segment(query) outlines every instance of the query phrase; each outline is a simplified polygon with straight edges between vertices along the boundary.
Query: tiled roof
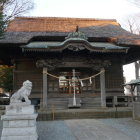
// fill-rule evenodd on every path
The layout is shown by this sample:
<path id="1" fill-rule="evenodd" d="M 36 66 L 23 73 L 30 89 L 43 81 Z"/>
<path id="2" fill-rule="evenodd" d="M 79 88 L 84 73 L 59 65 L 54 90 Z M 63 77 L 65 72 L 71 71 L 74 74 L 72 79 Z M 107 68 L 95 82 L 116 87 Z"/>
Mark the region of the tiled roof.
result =
<path id="1" fill-rule="evenodd" d="M 132 80 L 129 82 L 125 84 L 123 84 L 123 86 L 130 85 L 140 85 L 140 78 L 138 79 Z"/>

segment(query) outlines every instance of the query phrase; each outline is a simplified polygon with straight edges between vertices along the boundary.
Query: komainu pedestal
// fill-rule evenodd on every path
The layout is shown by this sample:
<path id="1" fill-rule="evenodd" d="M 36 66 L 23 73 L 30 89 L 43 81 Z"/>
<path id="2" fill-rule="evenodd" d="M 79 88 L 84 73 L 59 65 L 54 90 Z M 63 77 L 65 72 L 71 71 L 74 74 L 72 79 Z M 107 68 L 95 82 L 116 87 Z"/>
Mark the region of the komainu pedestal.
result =
<path id="1" fill-rule="evenodd" d="M 3 116 L 2 114 L 1 119 L 3 122 L 3 128 L 2 133 L 1 140 L 37 140 L 38 138 L 36 127 L 36 119 L 38 114 L 34 113 L 34 106 L 32 105 L 31 104 L 30 100 L 28 100 L 28 97 L 30 93 L 25 97 L 22 93 L 23 92 L 24 94 L 25 90 L 20 90 L 14 94 L 13 95 L 11 98 L 13 97 L 13 99 L 11 99 L 10 105 L 6 106 L 5 116 L 4 114 Z M 25 101 L 26 102 L 23 102 L 20 100 L 22 96 L 26 98 Z M 31 88 L 31 85 L 29 86 L 29 81 L 27 81 L 27 85 Z M 17 95 L 17 93 L 20 94 L 20 98 L 19 99 L 19 95 Z M 25 86 L 25 81 L 24 84 Z M 31 92 L 31 89 L 30 90 Z"/>
<path id="2" fill-rule="evenodd" d="M 1 140 L 37 140 L 38 137 L 36 127 L 36 122 L 37 114 L 34 113 L 34 107 L 33 105 L 29 105 L 22 103 L 17 103 L 19 104 L 14 104 L 7 106 L 6 107 L 6 114 L 1 116 L 1 120 L 3 120 L 3 127 Z"/>

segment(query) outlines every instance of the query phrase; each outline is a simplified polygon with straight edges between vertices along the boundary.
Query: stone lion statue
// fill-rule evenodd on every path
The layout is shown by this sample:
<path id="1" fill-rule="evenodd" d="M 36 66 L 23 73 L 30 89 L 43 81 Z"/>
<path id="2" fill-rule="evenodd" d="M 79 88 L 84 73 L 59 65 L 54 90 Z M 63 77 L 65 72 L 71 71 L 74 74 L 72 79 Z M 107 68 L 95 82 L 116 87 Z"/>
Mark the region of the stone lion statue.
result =
<path id="1" fill-rule="evenodd" d="M 29 94 L 30 95 L 32 87 L 32 82 L 31 82 L 28 80 L 27 80 L 23 82 L 23 86 L 16 92 L 12 95 L 10 99 L 10 103 L 17 103 L 22 102 L 23 97 L 24 98 L 26 103 L 31 103 L 31 102 L 28 98 Z"/>

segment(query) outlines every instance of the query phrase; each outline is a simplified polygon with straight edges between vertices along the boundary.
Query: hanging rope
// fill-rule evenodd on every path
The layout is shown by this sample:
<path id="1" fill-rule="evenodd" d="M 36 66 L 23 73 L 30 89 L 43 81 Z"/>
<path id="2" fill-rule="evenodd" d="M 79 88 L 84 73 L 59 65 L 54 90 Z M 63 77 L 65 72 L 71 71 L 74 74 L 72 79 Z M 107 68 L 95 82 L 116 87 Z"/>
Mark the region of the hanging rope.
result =
<path id="1" fill-rule="evenodd" d="M 98 73 L 90 77 L 85 78 L 81 79 L 64 79 L 51 74 L 45 71 L 43 71 L 43 73 L 51 76 L 60 80 L 71 81 L 81 81 L 93 78 L 99 75 L 104 72 L 106 71 L 104 70 L 103 70 Z"/>

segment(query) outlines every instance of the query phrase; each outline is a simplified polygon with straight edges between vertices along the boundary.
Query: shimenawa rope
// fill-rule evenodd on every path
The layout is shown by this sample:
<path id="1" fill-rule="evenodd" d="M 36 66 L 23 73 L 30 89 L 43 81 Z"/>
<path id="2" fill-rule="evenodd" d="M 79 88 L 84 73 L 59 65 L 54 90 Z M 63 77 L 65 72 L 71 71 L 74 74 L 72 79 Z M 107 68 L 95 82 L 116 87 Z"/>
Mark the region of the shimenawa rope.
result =
<path id="1" fill-rule="evenodd" d="M 42 72 L 45 74 L 47 74 L 51 76 L 60 80 L 73 81 L 81 81 L 85 80 L 96 77 L 97 76 L 106 71 L 104 70 L 102 70 L 102 71 L 92 76 L 86 78 L 80 79 L 64 79 L 51 74 L 45 71 Z"/>

